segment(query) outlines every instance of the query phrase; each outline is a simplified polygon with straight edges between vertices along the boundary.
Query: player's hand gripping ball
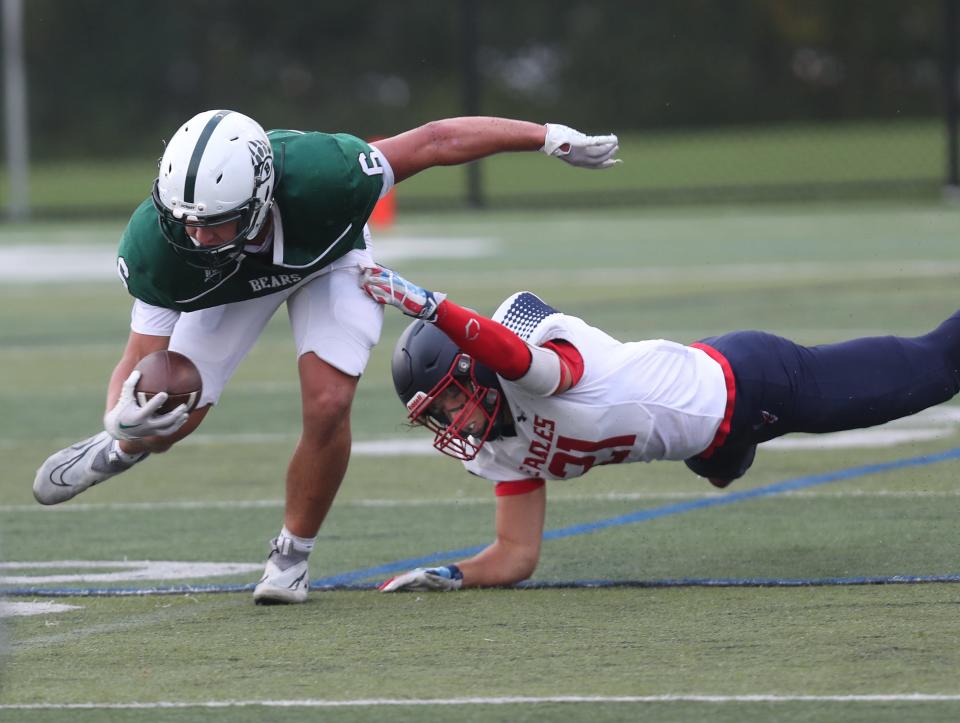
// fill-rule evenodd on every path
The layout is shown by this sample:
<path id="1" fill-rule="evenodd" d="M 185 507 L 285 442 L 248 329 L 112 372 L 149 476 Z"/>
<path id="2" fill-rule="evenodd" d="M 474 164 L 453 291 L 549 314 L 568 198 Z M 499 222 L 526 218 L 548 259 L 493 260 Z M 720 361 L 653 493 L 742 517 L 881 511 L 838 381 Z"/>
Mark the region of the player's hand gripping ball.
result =
<path id="1" fill-rule="evenodd" d="M 202 380 L 198 369 L 188 357 L 180 353 L 167 350 L 160 350 L 147 355 L 136 365 L 135 370 L 141 373 L 134 389 L 137 404 L 142 407 L 159 392 L 166 392 L 168 396 L 166 401 L 156 410 L 155 414 L 166 414 L 183 404 L 187 405 L 187 411 L 194 409 L 202 394 Z"/>

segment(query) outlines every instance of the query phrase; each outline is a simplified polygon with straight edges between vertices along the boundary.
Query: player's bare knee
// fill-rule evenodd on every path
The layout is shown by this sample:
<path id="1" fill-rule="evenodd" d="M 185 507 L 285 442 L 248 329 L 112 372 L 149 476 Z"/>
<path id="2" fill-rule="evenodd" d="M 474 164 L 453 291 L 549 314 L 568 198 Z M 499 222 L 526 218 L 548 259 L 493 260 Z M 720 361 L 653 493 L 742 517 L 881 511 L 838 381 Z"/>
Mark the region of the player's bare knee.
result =
<path id="1" fill-rule="evenodd" d="M 349 418 L 353 397 L 353 388 L 339 389 L 334 387 L 317 391 L 304 396 L 302 400 L 304 431 L 316 434 L 326 435 L 334 433 L 338 427 L 349 426 Z"/>

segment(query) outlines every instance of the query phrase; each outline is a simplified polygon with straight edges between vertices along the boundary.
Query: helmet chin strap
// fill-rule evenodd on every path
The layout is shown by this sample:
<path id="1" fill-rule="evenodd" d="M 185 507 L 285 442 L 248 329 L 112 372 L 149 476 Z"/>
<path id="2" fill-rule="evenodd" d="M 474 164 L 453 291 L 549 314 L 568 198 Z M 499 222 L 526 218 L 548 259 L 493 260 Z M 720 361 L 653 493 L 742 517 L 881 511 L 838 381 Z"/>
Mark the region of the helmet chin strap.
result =
<path id="1" fill-rule="evenodd" d="M 275 232 L 275 227 L 273 219 L 273 205 L 271 200 L 271 210 L 259 232 L 250 240 L 251 242 L 244 245 L 244 251 L 251 254 L 261 253 L 269 249 L 274 240 Z M 259 243 L 256 243 L 258 237 L 263 236 Z"/>
<path id="2" fill-rule="evenodd" d="M 215 255 L 236 248 L 237 244 L 237 238 L 229 242 L 224 242 L 210 246 L 205 246 L 196 238 L 187 233 L 186 235 L 195 248 L 199 250 L 207 250 L 210 254 Z"/>
<path id="3" fill-rule="evenodd" d="M 506 399 L 502 399 L 501 404 L 496 417 L 491 423 L 491 428 L 487 441 L 491 441 L 499 438 L 516 436 L 516 431 L 512 416 L 512 412 Z"/>

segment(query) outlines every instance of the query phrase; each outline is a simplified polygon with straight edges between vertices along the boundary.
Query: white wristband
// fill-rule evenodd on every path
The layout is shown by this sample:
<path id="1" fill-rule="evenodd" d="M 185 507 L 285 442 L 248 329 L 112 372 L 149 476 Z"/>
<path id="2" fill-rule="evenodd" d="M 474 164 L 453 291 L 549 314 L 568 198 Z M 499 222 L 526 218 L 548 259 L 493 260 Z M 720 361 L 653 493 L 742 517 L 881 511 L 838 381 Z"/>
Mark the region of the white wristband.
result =
<path id="1" fill-rule="evenodd" d="M 544 144 L 540 151 L 549 156 L 562 156 L 567 155 L 570 151 L 569 147 L 565 152 L 560 150 L 563 145 L 570 143 L 569 134 L 576 132 L 566 126 L 557 124 L 545 123 L 546 131 Z"/>
<path id="2" fill-rule="evenodd" d="M 512 381 L 533 395 L 545 397 L 552 395 L 559 386 L 561 379 L 561 369 L 559 356 L 552 350 L 542 347 L 527 344 L 531 354 L 531 362 L 528 370 L 522 377 Z"/>

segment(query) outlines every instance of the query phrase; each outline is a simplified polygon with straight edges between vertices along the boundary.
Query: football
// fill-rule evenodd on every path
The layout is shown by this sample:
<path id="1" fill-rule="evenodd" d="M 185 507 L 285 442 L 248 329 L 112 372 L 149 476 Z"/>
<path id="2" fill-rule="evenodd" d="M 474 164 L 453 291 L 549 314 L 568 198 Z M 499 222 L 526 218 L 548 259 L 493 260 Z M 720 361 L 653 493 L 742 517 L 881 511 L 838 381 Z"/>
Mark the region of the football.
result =
<path id="1" fill-rule="evenodd" d="M 147 355 L 134 368 L 142 373 L 135 387 L 136 402 L 142 406 L 157 393 L 165 391 L 169 395 L 167 401 L 159 408 L 158 413 L 168 413 L 181 404 L 186 404 L 189 410 L 194 409 L 202 394 L 202 381 L 198 369 L 188 357 L 180 353 L 167 350 L 160 350 Z"/>

